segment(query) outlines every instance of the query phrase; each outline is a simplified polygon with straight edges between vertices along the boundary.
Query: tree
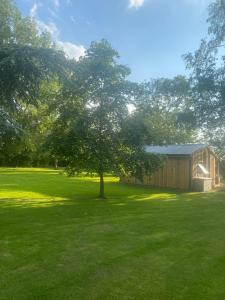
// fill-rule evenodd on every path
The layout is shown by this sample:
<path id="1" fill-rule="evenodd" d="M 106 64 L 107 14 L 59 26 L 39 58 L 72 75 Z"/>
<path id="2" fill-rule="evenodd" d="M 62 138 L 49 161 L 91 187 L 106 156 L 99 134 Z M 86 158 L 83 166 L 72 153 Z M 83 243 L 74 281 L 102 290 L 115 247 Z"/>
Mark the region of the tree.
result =
<path id="1" fill-rule="evenodd" d="M 33 123 L 30 119 L 30 114 L 28 110 L 33 112 L 43 104 L 39 94 L 44 81 L 50 86 L 52 81 L 63 81 L 72 71 L 70 67 L 72 64 L 67 61 L 63 53 L 55 50 L 53 44 L 51 37 L 47 32 L 40 33 L 34 20 L 28 17 L 22 17 L 19 11 L 10 0 L 2 0 L 0 3 L 0 112 L 1 116 L 0 133 L 0 146 L 2 161 L 5 161 L 6 156 L 12 158 L 13 153 L 13 149 L 17 148 L 17 153 L 20 153 L 19 149 L 27 149 L 27 145 L 32 143 L 25 143 L 28 139 L 28 134 L 32 131 L 31 127 Z M 33 133 L 29 138 L 31 142 L 31 136 L 37 136 Z M 3 153 L 7 154 L 4 157 Z"/>
<path id="2" fill-rule="evenodd" d="M 19 121 L 18 115 L 22 113 L 25 117 L 26 113 L 25 107 L 32 105 L 38 107 L 39 104 L 37 100 L 40 91 L 40 87 L 43 81 L 52 81 L 52 79 L 63 81 L 67 74 L 67 67 L 69 68 L 68 62 L 65 58 L 63 53 L 55 51 L 54 49 L 35 48 L 28 46 L 9 45 L 0 48 L 0 110 L 2 115 L 4 115 L 4 119 L 2 119 L 2 126 L 0 141 L 1 141 L 0 148 L 3 152 L 5 144 L 10 142 L 6 133 L 10 125 L 10 130 L 13 143 L 18 135 L 18 134 L 22 135 L 23 131 L 30 124 L 27 122 L 24 127 L 22 123 L 17 122 Z M 13 127 L 14 129 L 14 137 L 13 134 Z"/>
<path id="3" fill-rule="evenodd" d="M 163 145 L 167 144 L 192 142 L 194 140 L 195 120 L 192 111 L 189 109 L 191 97 L 190 88 L 188 81 L 184 76 L 177 76 L 173 79 L 161 78 L 140 85 L 137 91 L 135 104 L 136 108 L 132 118 L 133 126 L 136 125 L 143 128 L 141 131 L 146 144 L 152 144 Z"/>
<path id="4" fill-rule="evenodd" d="M 0 156 L 0 165 L 19 166 L 48 166 L 54 164 L 54 159 L 46 146 L 46 139 L 56 118 L 56 100 L 61 88 L 57 81 L 52 80 L 47 82 L 43 81 L 40 87 L 39 95 L 37 97 L 35 101 L 35 105 L 26 103 L 20 103 L 21 109 L 17 110 L 13 118 L 15 122 L 14 126 L 12 127 L 12 132 L 8 129 L 4 136 L 0 134 L 3 138 L 0 142 L 1 155 Z M 17 125 L 19 124 L 18 133 L 13 129 Z M 7 123 L 4 121 L 3 125 Z"/>
<path id="5" fill-rule="evenodd" d="M 225 114 L 225 65 L 224 67 L 225 59 L 223 52 L 225 37 L 225 0 L 218 0 L 209 5 L 209 17 L 207 21 L 209 25 L 208 34 L 209 32 L 208 38 L 202 40 L 199 48 L 193 54 L 189 53 L 184 56 L 187 66 L 191 71 L 190 81 L 192 89 L 192 102 L 193 110 L 200 125 L 214 124 L 214 127 L 222 125 Z"/>
<path id="6" fill-rule="evenodd" d="M 128 139 L 123 130 L 124 124 L 129 117 L 127 105 L 129 102 L 129 96 L 132 89 L 132 84 L 125 79 L 131 71 L 125 66 L 118 64 L 118 54 L 105 39 L 100 42 L 93 42 L 83 58 L 77 63 L 76 68 L 72 83 L 64 89 L 63 99 L 67 99 L 66 103 L 60 108 L 60 114 L 55 126 L 51 139 L 52 143 L 52 149 L 56 156 L 60 156 L 67 164 L 70 170 L 77 172 L 82 171 L 93 172 L 98 174 L 100 179 L 100 188 L 99 197 L 104 199 L 104 175 L 108 172 L 113 172 L 116 174 L 133 174 L 140 178 L 143 174 L 143 170 L 152 171 L 154 167 L 158 166 L 159 159 L 151 160 L 145 152 L 141 144 L 132 143 L 132 139 Z"/>
<path id="7" fill-rule="evenodd" d="M 210 4 L 208 10 L 209 16 L 207 21 L 209 25 L 208 30 L 208 37 L 202 40 L 198 49 L 193 53 L 189 53 L 184 56 L 187 66 L 191 70 L 190 81 L 192 92 L 192 101 L 191 106 L 196 118 L 200 133 L 200 137 L 209 143 L 219 155 L 223 162 L 222 163 L 224 166 L 225 153 L 224 149 L 225 143 L 225 125 L 224 121 L 225 115 L 225 58 L 224 54 L 225 30 L 225 0 L 217 0 Z"/>
<path id="8" fill-rule="evenodd" d="M 0 5 L 0 46 L 5 45 L 13 44 L 22 45 L 29 45 L 35 47 L 50 48 L 53 43 L 51 36 L 48 32 L 39 33 L 36 22 L 30 17 L 22 17 L 22 16 L 19 10 L 13 3 L 11 0 L 1 0 Z"/>

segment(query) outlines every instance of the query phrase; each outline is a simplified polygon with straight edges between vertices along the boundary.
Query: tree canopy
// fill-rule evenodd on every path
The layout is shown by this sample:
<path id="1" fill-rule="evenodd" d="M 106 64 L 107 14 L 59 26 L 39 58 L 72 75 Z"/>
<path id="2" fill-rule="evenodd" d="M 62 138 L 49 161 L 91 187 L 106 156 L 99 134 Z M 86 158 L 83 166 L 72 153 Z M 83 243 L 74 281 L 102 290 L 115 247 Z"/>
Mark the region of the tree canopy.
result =
<path id="1" fill-rule="evenodd" d="M 0 131 L 0 146 L 2 161 L 9 161 L 5 157 L 13 156 L 10 150 L 17 148 L 17 153 L 20 144 L 24 150 L 26 147 L 23 142 L 29 131 L 29 118 L 24 118 L 28 115 L 27 111 L 33 106 L 38 107 L 40 103 L 40 99 L 39 95 L 41 86 L 44 81 L 49 83 L 53 80 L 58 80 L 62 82 L 67 76 L 69 67 L 68 62 L 62 52 L 56 51 L 53 47 L 53 43 L 50 35 L 46 32 L 40 33 L 34 20 L 28 17 L 23 17 L 19 11 L 10 0 L 3 0 L 0 4 L 0 20 L 1 24 L 0 29 L 0 114 L 1 118 Z"/>
<path id="2" fill-rule="evenodd" d="M 189 53 L 184 56 L 187 66 L 190 69 L 191 73 L 190 79 L 192 100 L 191 107 L 198 123 L 198 128 L 204 139 L 214 146 L 216 151 L 221 154 L 221 144 L 225 145 L 225 140 L 222 132 L 224 131 L 225 103 L 225 58 L 224 54 L 225 28 L 225 1 L 217 0 L 209 5 L 208 30 L 208 37 L 202 40 L 198 49 L 193 53 Z M 218 136 L 218 129 L 220 133 Z M 225 150 L 224 152 L 223 156 L 225 156 Z"/>
<path id="3" fill-rule="evenodd" d="M 132 90 L 132 84 L 125 79 L 130 73 L 128 68 L 122 65 L 117 62 L 118 54 L 106 40 L 92 43 L 85 56 L 76 65 L 76 70 L 70 86 L 65 88 L 64 93 L 71 96 L 69 100 L 70 106 L 67 98 L 55 126 L 57 127 L 53 131 L 53 147 L 56 156 L 62 156 L 67 162 L 69 169 L 77 172 L 82 171 L 93 172 L 98 174 L 100 178 L 100 197 L 104 198 L 104 175 L 108 172 L 113 172 L 118 175 L 127 174 L 132 174 L 141 178 L 142 174 L 142 170 L 149 171 L 153 171 L 154 163 L 150 161 L 141 144 L 133 143 L 124 135 L 124 122 L 129 118 L 128 107 L 130 93 Z M 157 160 L 155 159 L 155 166 L 157 166 Z"/>

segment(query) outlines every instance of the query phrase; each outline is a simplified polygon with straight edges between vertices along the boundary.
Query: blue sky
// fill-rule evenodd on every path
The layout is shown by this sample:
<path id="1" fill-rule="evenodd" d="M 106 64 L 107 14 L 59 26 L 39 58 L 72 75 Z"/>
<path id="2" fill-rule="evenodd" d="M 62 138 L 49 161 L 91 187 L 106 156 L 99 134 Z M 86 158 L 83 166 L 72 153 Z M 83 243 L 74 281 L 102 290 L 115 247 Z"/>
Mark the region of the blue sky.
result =
<path id="1" fill-rule="evenodd" d="M 73 57 L 77 57 L 84 54 L 85 49 L 89 46 L 91 41 L 105 38 L 110 41 L 113 47 L 117 49 L 121 57 L 121 62 L 127 65 L 131 68 L 132 73 L 130 79 L 137 81 L 142 81 L 160 77 L 172 77 L 178 74 L 185 74 L 185 65 L 181 56 L 189 51 L 193 51 L 199 46 L 200 39 L 207 35 L 207 7 L 211 0 L 16 0 L 15 2 L 24 15 L 30 15 L 37 20 L 40 30 L 46 30 L 50 31 L 60 47 L 64 48 L 68 56 Z"/>

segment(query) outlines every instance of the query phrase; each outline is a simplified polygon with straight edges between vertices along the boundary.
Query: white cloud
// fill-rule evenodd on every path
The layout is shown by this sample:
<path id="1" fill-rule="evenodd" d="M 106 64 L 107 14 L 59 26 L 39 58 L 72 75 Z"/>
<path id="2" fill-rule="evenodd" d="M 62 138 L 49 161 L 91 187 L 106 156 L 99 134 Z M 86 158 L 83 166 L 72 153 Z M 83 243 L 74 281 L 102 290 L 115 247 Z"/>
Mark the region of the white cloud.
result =
<path id="1" fill-rule="evenodd" d="M 35 18 L 37 14 L 38 8 L 42 5 L 39 3 L 34 3 L 31 9 L 30 10 L 29 14 L 31 18 Z"/>
<path id="2" fill-rule="evenodd" d="M 133 8 L 138 9 L 139 8 L 144 4 L 145 0 L 129 0 L 129 8 Z"/>
<path id="3" fill-rule="evenodd" d="M 56 42 L 60 49 L 61 48 L 63 50 L 68 58 L 77 60 L 81 57 L 85 55 L 85 52 L 86 50 L 83 45 L 78 45 L 68 42 L 56 41 L 58 42 Z"/>
<path id="4" fill-rule="evenodd" d="M 40 31 L 42 32 L 45 31 L 49 32 L 53 37 L 53 38 L 57 38 L 60 32 L 56 25 L 53 21 L 50 21 L 46 23 L 38 19 L 36 19 L 36 21 Z"/>
<path id="5" fill-rule="evenodd" d="M 60 5 L 60 4 L 59 0 L 52 0 L 52 3 L 55 9 L 58 9 Z"/>
<path id="6" fill-rule="evenodd" d="M 46 23 L 39 19 L 37 14 L 39 6 L 40 8 L 41 6 L 41 4 L 39 3 L 34 3 L 34 4 L 30 10 L 29 14 L 31 18 L 33 18 L 37 24 L 38 28 L 40 33 L 44 31 L 46 31 L 50 33 L 53 37 L 53 38 L 57 38 L 60 32 L 56 25 L 53 21 L 50 21 Z"/>
<path id="7" fill-rule="evenodd" d="M 85 55 L 85 51 L 86 51 L 85 47 L 82 45 L 78 45 L 68 42 L 64 42 L 59 39 L 60 30 L 59 30 L 57 26 L 53 21 L 45 22 L 40 19 L 37 14 L 38 10 L 38 8 L 42 5 L 39 3 L 34 3 L 34 4 L 30 10 L 30 14 L 31 18 L 33 18 L 37 24 L 40 33 L 46 31 L 50 33 L 55 41 L 56 45 L 65 52 L 65 54 L 68 58 L 78 60 L 80 57 Z M 58 0 L 54 0 L 54 2 L 56 6 L 54 7 L 59 7 L 59 2 Z M 75 18 L 71 17 L 71 21 L 75 23 Z"/>

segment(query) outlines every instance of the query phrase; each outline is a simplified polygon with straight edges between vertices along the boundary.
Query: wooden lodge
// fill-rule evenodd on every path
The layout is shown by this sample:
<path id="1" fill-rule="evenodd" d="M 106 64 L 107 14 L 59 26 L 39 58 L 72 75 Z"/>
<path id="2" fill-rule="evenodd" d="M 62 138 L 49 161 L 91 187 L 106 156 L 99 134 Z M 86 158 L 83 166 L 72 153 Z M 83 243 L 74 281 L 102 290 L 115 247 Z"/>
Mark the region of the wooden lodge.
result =
<path id="1" fill-rule="evenodd" d="M 208 146 L 203 144 L 186 144 L 182 145 L 156 146 L 146 146 L 146 150 L 148 153 L 152 153 L 166 156 L 163 166 L 151 176 L 145 176 L 143 182 L 141 182 L 135 178 L 129 177 L 123 178 L 122 181 L 128 183 L 148 185 L 158 187 L 164 187 L 195 191 L 208 191 L 220 184 L 219 166 L 219 162 L 218 158 Z"/>

